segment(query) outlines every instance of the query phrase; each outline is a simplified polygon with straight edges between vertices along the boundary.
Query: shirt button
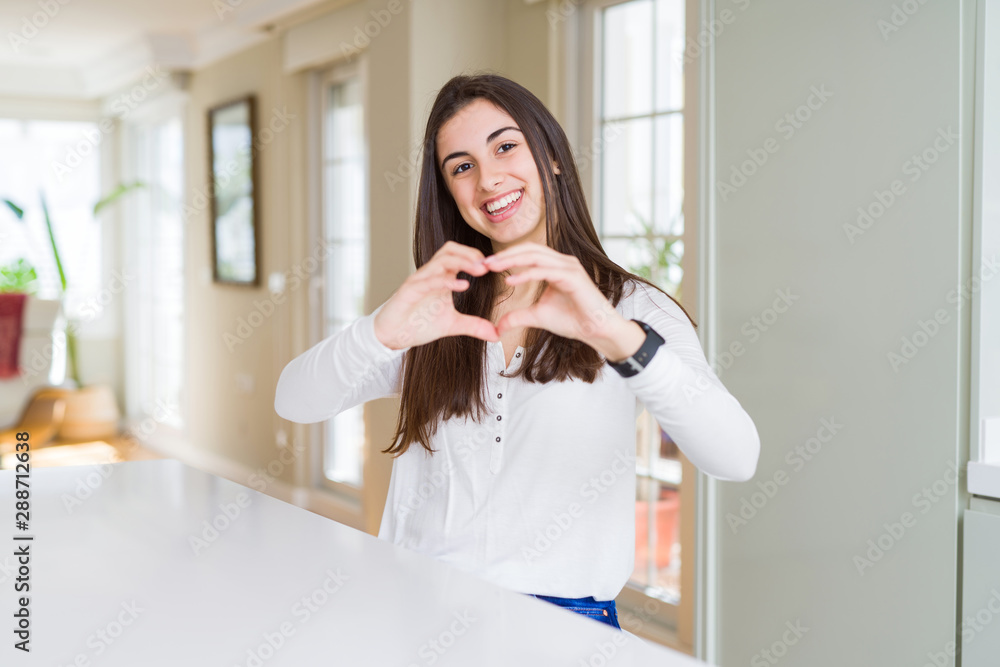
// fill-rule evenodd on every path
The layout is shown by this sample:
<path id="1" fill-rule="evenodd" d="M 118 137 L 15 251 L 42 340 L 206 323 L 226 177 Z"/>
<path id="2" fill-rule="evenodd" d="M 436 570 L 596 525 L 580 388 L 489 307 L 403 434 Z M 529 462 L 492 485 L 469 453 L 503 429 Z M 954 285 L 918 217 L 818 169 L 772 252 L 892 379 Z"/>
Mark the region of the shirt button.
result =
<path id="1" fill-rule="evenodd" d="M 499 414 L 497 417 L 497 421 L 500 421 L 501 420 L 501 416 Z"/>
<path id="2" fill-rule="evenodd" d="M 495 440 L 496 442 L 500 442 L 501 439 L 498 435 Z"/>
<path id="3" fill-rule="evenodd" d="M 502 393 L 498 393 L 497 397 L 500 398 L 502 398 Z"/>
<path id="4" fill-rule="evenodd" d="M 516 352 L 516 357 L 520 358 L 521 354 L 519 351 L 517 354 Z"/>

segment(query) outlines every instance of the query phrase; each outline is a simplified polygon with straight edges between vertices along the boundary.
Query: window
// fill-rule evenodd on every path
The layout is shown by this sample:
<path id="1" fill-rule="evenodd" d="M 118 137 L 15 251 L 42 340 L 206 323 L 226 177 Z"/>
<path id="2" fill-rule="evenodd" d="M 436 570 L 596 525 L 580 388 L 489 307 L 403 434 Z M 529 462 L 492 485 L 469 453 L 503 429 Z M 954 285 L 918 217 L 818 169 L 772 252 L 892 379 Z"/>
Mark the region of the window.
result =
<path id="1" fill-rule="evenodd" d="M 322 307 L 323 317 L 323 337 L 329 337 L 364 315 L 369 237 L 368 232 L 366 151 L 363 121 L 363 94 L 361 70 L 356 64 L 335 69 L 325 78 L 321 89 L 322 107 L 322 232 L 330 254 L 324 266 Z M 322 464 L 325 484 L 356 496 L 362 484 L 363 449 L 365 440 L 363 404 L 338 414 L 324 424 Z"/>
<path id="2" fill-rule="evenodd" d="M 100 313 L 93 308 L 102 286 L 102 229 L 91 210 L 100 198 L 100 147 L 102 135 L 95 122 L 0 119 L 0 197 L 11 200 L 24 210 L 24 219 L 20 224 L 6 207 L 0 214 L 0 266 L 23 256 L 35 267 L 39 280 L 37 297 L 45 299 L 57 299 L 61 290 L 60 274 L 54 259 L 40 199 L 44 194 L 67 284 L 64 314 L 81 322 L 81 338 L 100 324 L 91 322 Z M 56 383 L 62 383 L 64 376 L 60 367 L 57 377 L 49 378 Z"/>
<path id="3" fill-rule="evenodd" d="M 596 121 L 598 135 L 605 144 L 601 153 L 598 226 L 606 251 L 615 262 L 661 286 L 679 300 L 681 291 L 684 220 L 682 215 L 683 183 L 683 75 L 674 64 L 684 45 L 684 8 L 682 0 L 633 0 L 600 9 L 600 43 L 599 100 Z"/>
<path id="4" fill-rule="evenodd" d="M 583 6 L 579 28 L 579 90 L 568 92 L 581 99 L 579 121 L 580 142 L 585 148 L 582 170 L 595 223 L 608 257 L 622 267 L 653 282 L 681 302 L 685 278 L 682 268 L 687 230 L 684 223 L 684 102 L 685 86 L 683 60 L 686 15 L 685 0 L 591 0 Z M 646 410 L 637 421 L 636 558 L 629 584 L 618 599 L 627 608 L 646 609 L 645 616 L 676 632 L 681 601 L 681 492 L 684 463 L 677 447 Z"/>
<path id="5" fill-rule="evenodd" d="M 977 22 L 981 24 L 977 41 L 975 97 L 976 118 L 974 154 L 973 261 L 971 275 L 962 280 L 962 297 L 970 299 L 972 307 L 972 372 L 973 382 L 969 429 L 972 434 L 966 488 L 971 494 L 1000 499 L 1000 373 L 1000 316 L 1000 292 L 996 289 L 1000 244 L 1000 194 L 996 186 L 1000 173 L 1000 76 L 1000 23 L 992 6 L 988 11 L 984 2 L 980 2 Z"/>
<path id="6" fill-rule="evenodd" d="M 184 235 L 185 224 L 182 214 L 184 176 L 182 124 L 179 115 L 170 114 L 160 118 L 135 122 L 126 127 L 124 167 L 131 180 L 141 180 L 146 186 L 133 192 L 123 203 L 128 214 L 123 217 L 124 274 L 129 282 L 126 304 L 126 407 L 128 415 L 136 420 L 152 417 L 158 429 L 166 426 L 181 431 L 184 427 Z M 142 435 L 146 435 L 149 428 L 143 428 Z"/>

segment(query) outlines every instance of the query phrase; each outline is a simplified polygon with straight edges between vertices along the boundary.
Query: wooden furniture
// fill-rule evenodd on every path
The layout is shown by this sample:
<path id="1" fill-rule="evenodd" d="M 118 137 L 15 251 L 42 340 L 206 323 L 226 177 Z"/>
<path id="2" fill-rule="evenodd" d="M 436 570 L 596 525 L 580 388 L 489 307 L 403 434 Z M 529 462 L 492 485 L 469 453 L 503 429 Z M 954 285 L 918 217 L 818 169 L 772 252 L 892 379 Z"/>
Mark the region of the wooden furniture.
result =
<path id="1" fill-rule="evenodd" d="M 28 432 L 30 446 L 35 448 L 47 446 L 58 433 L 65 414 L 66 404 L 61 398 L 48 394 L 43 389 L 37 391 L 29 400 L 27 405 L 13 426 L 0 431 L 0 462 L 6 457 L 16 452 L 17 434 L 21 432 Z"/>

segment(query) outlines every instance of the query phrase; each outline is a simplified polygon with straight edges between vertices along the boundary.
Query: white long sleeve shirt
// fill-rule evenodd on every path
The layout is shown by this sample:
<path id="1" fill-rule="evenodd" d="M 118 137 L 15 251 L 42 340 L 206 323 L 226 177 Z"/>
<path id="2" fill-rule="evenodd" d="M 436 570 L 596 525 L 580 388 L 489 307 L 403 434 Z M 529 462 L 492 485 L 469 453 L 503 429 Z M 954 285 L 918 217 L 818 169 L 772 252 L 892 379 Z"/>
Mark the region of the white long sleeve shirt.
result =
<path id="1" fill-rule="evenodd" d="M 436 558 L 516 592 L 574 598 L 614 599 L 626 584 L 635 564 L 636 420 L 644 405 L 692 463 L 702 471 L 721 480 L 744 481 L 754 476 L 761 444 L 754 422 L 708 366 L 695 331 L 681 309 L 662 293 L 635 281 L 634 293 L 628 286 L 616 309 L 624 318 L 647 322 L 665 340 L 644 370 L 626 379 L 605 364 L 592 385 L 578 379 L 540 384 L 506 377 L 503 372 L 517 370 L 525 355 L 519 345 L 507 370 L 501 342 L 487 342 L 489 414 L 480 425 L 468 417 L 446 419 L 432 438 L 433 456 L 416 442 L 393 461 L 388 496 L 377 537 Z M 363 402 L 400 394 L 402 350 L 390 350 L 374 336 L 374 317 L 384 304 L 290 361 L 279 376 L 274 407 L 281 417 L 301 424 L 322 421 Z"/>

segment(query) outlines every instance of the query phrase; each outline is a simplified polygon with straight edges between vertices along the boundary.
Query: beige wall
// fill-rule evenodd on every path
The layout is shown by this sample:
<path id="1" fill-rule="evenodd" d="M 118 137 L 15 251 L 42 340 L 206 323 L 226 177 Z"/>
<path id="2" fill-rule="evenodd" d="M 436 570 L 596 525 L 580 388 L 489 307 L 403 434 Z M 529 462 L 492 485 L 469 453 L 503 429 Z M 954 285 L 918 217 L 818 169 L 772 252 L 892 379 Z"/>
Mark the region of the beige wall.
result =
<path id="1" fill-rule="evenodd" d="M 275 458 L 273 392 L 276 363 L 275 327 L 287 325 L 288 307 L 282 306 L 235 346 L 224 337 L 236 335 L 238 322 L 256 309 L 255 303 L 268 300 L 267 275 L 288 267 L 291 231 L 303 226 L 302 185 L 293 178 L 302 173 L 301 150 L 296 144 L 303 142 L 304 90 L 303 76 L 287 76 L 282 72 L 280 42 L 273 39 L 194 74 L 190 82 L 185 153 L 188 204 L 199 212 L 189 218 L 185 231 L 186 293 L 185 305 L 186 329 L 187 427 L 193 446 L 255 469 Z M 292 117 L 258 153 L 261 263 L 262 286 L 256 288 L 222 285 L 211 282 L 212 258 L 209 208 L 199 205 L 197 194 L 208 191 L 207 109 L 250 92 L 257 96 L 258 129 L 265 128 L 278 113 Z M 253 391 L 247 395 L 237 390 L 237 374 L 253 376 Z"/>

